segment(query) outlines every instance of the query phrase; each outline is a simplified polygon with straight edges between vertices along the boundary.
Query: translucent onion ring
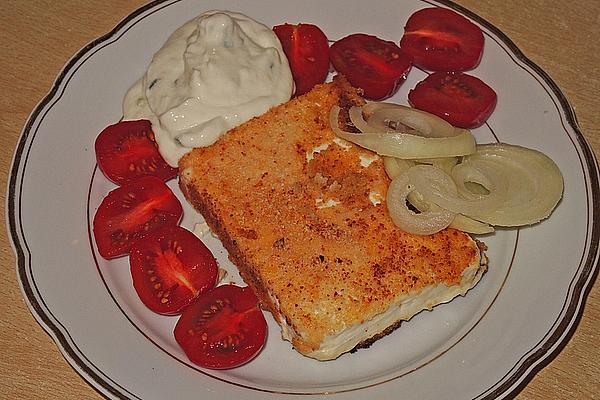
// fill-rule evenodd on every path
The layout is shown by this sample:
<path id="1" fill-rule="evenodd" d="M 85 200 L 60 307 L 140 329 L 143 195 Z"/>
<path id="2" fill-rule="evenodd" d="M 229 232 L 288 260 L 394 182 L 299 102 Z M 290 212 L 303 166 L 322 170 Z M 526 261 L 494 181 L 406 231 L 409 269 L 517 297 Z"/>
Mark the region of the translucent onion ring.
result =
<path id="1" fill-rule="evenodd" d="M 411 168 L 407 173 L 411 182 L 419 193 L 421 193 L 426 200 L 437 204 L 441 207 L 450 211 L 470 216 L 476 213 L 480 215 L 491 212 L 500 208 L 508 196 L 507 187 L 502 181 L 498 182 L 497 186 L 491 187 L 489 195 L 475 199 L 467 199 L 460 196 L 455 182 L 449 175 L 439 168 L 429 165 L 418 165 Z"/>
<path id="2" fill-rule="evenodd" d="M 409 160 L 401 159 L 393 157 L 383 157 L 384 167 L 387 174 L 390 179 L 394 179 L 399 175 L 407 171 L 413 166 L 415 165 L 415 161 Z"/>
<path id="3" fill-rule="evenodd" d="M 377 153 L 382 156 L 389 156 L 406 159 L 435 158 L 458 156 L 472 154 L 475 150 L 475 140 L 469 130 L 456 130 L 457 135 L 446 137 L 426 137 L 408 133 L 392 132 L 373 132 L 362 118 L 353 120 L 353 124 L 358 128 L 369 129 L 366 133 L 354 133 L 341 130 L 338 124 L 340 107 L 334 105 L 330 113 L 330 124 L 335 134 L 340 137 Z M 356 110 L 352 112 L 352 117 L 357 115 Z"/>
<path id="4" fill-rule="evenodd" d="M 434 233 L 448 226 L 470 233 L 481 234 L 493 232 L 493 225 L 512 227 L 534 224 L 549 216 L 562 197 L 564 186 L 562 175 L 555 163 L 541 152 L 519 146 L 504 144 L 477 145 L 469 131 L 455 128 L 445 122 L 440 123 L 427 114 L 407 107 L 384 103 L 370 103 L 362 107 L 352 107 L 349 111 L 350 120 L 362 133 L 345 132 L 338 127 L 340 107 L 334 106 L 330 113 L 330 125 L 337 136 L 373 151 L 384 157 L 385 169 L 392 182 L 388 190 L 388 208 L 395 223 L 406 231 L 421 235 Z M 407 207 L 407 202 L 420 212 L 416 213 Z"/>
<path id="5" fill-rule="evenodd" d="M 486 234 L 494 232 L 494 228 L 487 224 L 476 220 L 461 214 L 457 213 L 449 227 L 465 232 L 475 234 Z M 423 198 L 423 196 L 415 190 L 408 194 L 407 198 L 408 202 L 420 212 L 431 211 L 436 212 L 443 209 L 436 204 L 429 202 Z"/>
<path id="6" fill-rule="evenodd" d="M 409 209 L 406 203 L 408 195 L 415 189 L 409 182 L 409 178 L 407 173 L 403 173 L 392 180 L 387 193 L 387 204 L 390 215 L 393 221 L 398 227 L 406 232 L 419 235 L 429 235 L 440 231 L 450 225 L 454 219 L 455 214 L 449 211 L 441 209 L 435 211 L 431 210 L 416 213 Z"/>
<path id="7" fill-rule="evenodd" d="M 454 127 L 443 119 L 429 113 L 410 107 L 389 103 L 383 103 L 371 102 L 362 107 L 362 111 L 367 117 L 368 125 L 379 131 L 410 133 L 425 137 L 448 137 L 455 136 L 464 129 Z M 406 127 L 410 128 L 407 132 Z"/>
<path id="8" fill-rule="evenodd" d="M 449 227 L 465 232 L 473 234 L 487 234 L 491 233 L 495 231 L 494 227 L 490 225 L 476 220 L 466 216 L 462 214 L 456 214 L 455 218 Z"/>
<path id="9" fill-rule="evenodd" d="M 463 162 L 464 166 L 472 166 L 487 174 L 490 180 L 495 180 L 489 176 L 489 171 L 495 171 L 501 174 L 506 181 L 507 191 L 510 195 L 502 206 L 488 213 L 471 212 L 470 216 L 480 221 L 499 226 L 521 226 L 534 224 L 548 217 L 554 209 L 562 197 L 564 186 L 563 177 L 557 165 L 547 156 L 539 151 L 515 145 L 502 144 L 490 144 L 478 146 L 478 151 L 473 155 L 465 158 Z"/>

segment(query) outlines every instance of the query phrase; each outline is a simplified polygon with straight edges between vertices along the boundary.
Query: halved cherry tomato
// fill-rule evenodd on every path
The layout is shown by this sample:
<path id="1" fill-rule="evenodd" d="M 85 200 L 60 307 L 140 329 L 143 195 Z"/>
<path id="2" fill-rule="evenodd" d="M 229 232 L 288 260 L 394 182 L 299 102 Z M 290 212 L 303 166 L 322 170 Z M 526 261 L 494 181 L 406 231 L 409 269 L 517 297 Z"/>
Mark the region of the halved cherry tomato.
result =
<path id="1" fill-rule="evenodd" d="M 166 226 L 140 238 L 133 243 L 130 253 L 130 265 L 134 288 L 142 301 L 148 308 L 157 313 L 169 315 L 178 314 L 204 292 L 214 287 L 217 279 L 218 269 L 216 261 L 210 250 L 206 247 L 202 241 L 191 232 L 179 226 Z"/>
<path id="2" fill-rule="evenodd" d="M 177 225 L 183 213 L 182 205 L 169 188 L 160 178 L 148 176 L 143 177 L 112 190 L 102 201 L 94 217 L 93 224 L 93 230 L 98 250 L 101 256 L 108 259 L 124 255 L 128 253 L 134 240 L 142 235 L 166 225 Z"/>
<path id="3" fill-rule="evenodd" d="M 463 128 L 474 128 L 483 124 L 488 118 L 496 106 L 497 96 L 494 90 L 478 78 L 464 73 L 456 72 L 436 72 L 417 84 L 415 88 L 409 91 L 408 98 L 413 107 L 437 115 L 455 126 Z"/>
<path id="4" fill-rule="evenodd" d="M 223 369 L 237 367 L 249 361 L 257 355 L 264 345 L 267 333 L 267 325 L 262 312 L 259 308 L 257 298 L 249 287 L 241 287 L 233 285 L 223 285 L 215 288 L 200 296 L 197 301 L 185 309 L 175 327 L 174 334 L 176 340 L 192 362 L 202 367 L 214 369 Z"/>
<path id="5" fill-rule="evenodd" d="M 363 34 L 352 34 L 337 41 L 332 45 L 330 55 L 333 66 L 339 73 L 344 75 L 353 86 L 362 89 L 364 97 L 374 100 L 379 100 L 391 96 L 405 79 L 412 65 L 411 58 L 392 42 L 383 40 L 375 36 Z"/>
<path id="6" fill-rule="evenodd" d="M 400 46 L 404 51 L 412 56 L 415 65 L 431 71 L 462 71 L 471 69 L 479 64 L 483 52 L 484 38 L 481 29 L 466 18 L 455 12 L 445 8 L 435 7 L 422 9 L 412 14 L 405 25 L 405 32 L 400 41 Z"/>
<path id="7" fill-rule="evenodd" d="M 159 153 L 150 122 L 146 120 L 139 120 L 135 121 L 122 121 L 107 127 L 97 136 L 95 144 L 96 158 L 100 169 L 108 179 L 118 184 L 122 184 L 140 177 L 149 175 L 156 176 L 166 181 L 176 176 L 178 170 L 168 165 Z"/>
<path id="8" fill-rule="evenodd" d="M 273 30 L 281 42 L 284 51 L 289 61 L 296 88 L 295 93 L 296 97 L 309 91 L 316 85 L 324 82 L 329 70 L 329 46 L 327 38 L 320 28 L 314 25 L 301 23 L 297 25 L 285 24 L 274 26 Z"/>

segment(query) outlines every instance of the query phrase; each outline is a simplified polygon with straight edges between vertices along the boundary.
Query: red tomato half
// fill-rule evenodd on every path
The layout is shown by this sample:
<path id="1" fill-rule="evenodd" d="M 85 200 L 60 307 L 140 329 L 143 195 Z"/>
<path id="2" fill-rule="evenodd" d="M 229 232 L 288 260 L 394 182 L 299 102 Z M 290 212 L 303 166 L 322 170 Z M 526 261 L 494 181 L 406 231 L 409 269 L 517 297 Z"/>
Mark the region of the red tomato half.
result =
<path id="1" fill-rule="evenodd" d="M 364 97 L 374 100 L 379 100 L 391 96 L 405 79 L 411 67 L 411 58 L 407 55 L 393 42 L 383 40 L 374 36 L 363 34 L 353 34 L 336 41 L 331 47 L 331 61 L 335 69 L 341 74 L 345 76 L 354 87 L 362 89 Z"/>
<path id="2" fill-rule="evenodd" d="M 218 269 L 216 261 L 209 249 L 191 232 L 178 226 L 166 226 L 140 238 L 133 243 L 130 253 L 130 264 L 134 287 L 143 303 L 154 312 L 170 315 L 178 314 L 201 294 L 210 289 L 216 284 Z"/>
<path id="3" fill-rule="evenodd" d="M 255 357 L 264 345 L 267 333 L 267 324 L 261 311 L 258 307 L 258 300 L 249 287 L 240 287 L 233 285 L 223 285 L 215 288 L 200 296 L 197 301 L 185 309 L 175 327 L 174 334 L 176 340 L 192 362 L 202 367 L 214 369 L 223 369 L 236 367 L 245 363 Z"/>
<path id="4" fill-rule="evenodd" d="M 137 179 L 113 190 L 104 198 L 95 214 L 93 222 L 93 232 L 100 255 L 105 258 L 112 258 L 124 255 L 128 253 L 134 240 L 141 236 L 166 225 L 177 225 L 183 213 L 181 204 L 165 183 L 157 177 L 148 176 Z"/>
<path id="5" fill-rule="evenodd" d="M 455 126 L 463 128 L 474 128 L 483 124 L 488 118 L 494 109 L 497 101 L 497 96 L 493 89 L 476 77 L 461 72 L 436 72 L 417 84 L 408 94 L 409 101 L 413 107 L 437 115 Z"/>
<path id="6" fill-rule="evenodd" d="M 273 27 L 273 30 L 281 42 L 284 51 L 289 61 L 296 88 L 295 93 L 296 97 L 309 91 L 316 85 L 324 82 L 329 70 L 329 47 L 327 38 L 320 28 L 311 24 L 303 24 L 293 25 L 287 23 Z"/>
<path id="7" fill-rule="evenodd" d="M 437 7 L 433 8 L 427 8 L 417 11 L 410 16 L 405 27 L 405 32 L 400 42 L 400 46 L 404 51 L 412 56 L 415 65 L 431 71 L 462 71 L 471 69 L 479 64 L 483 52 L 484 38 L 481 29 L 466 18 L 449 9 Z"/>
<path id="8" fill-rule="evenodd" d="M 146 120 L 123 121 L 107 127 L 97 136 L 95 144 L 96 158 L 100 169 L 108 179 L 118 184 L 122 184 L 147 175 L 156 176 L 166 181 L 176 176 L 179 170 L 168 165 L 159 153 L 150 122 Z"/>

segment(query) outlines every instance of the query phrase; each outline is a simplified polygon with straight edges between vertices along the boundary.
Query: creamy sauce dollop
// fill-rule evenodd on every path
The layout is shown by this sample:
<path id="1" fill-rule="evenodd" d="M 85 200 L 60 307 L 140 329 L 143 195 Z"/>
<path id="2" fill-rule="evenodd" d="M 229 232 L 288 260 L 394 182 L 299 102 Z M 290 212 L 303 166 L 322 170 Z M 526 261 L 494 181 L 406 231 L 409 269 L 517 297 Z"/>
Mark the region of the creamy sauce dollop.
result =
<path id="1" fill-rule="evenodd" d="M 209 146 L 228 130 L 267 111 L 270 107 L 289 101 L 293 91 L 293 80 L 289 65 L 278 39 L 270 28 L 242 14 L 224 11 L 209 11 L 191 20 L 176 30 L 154 56 L 144 76 L 131 87 L 125 97 L 123 104 L 124 119 L 150 119 L 161 155 L 172 166 L 176 167 L 180 158 L 194 147 Z"/>

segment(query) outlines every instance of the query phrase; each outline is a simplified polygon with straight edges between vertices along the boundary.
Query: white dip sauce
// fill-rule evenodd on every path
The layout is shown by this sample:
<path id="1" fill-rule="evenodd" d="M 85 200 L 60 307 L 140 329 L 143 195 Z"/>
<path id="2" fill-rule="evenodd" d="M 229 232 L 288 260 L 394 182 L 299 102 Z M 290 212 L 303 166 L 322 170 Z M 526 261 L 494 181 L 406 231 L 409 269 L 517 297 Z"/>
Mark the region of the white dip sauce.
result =
<path id="1" fill-rule="evenodd" d="M 293 89 L 293 80 L 289 65 L 278 39 L 271 29 L 239 13 L 220 11 L 209 11 L 195 18 L 177 29 L 153 58 L 144 76 L 130 88 L 124 100 L 123 111 L 125 119 L 150 119 L 161 155 L 172 166 L 176 167 L 180 158 L 192 148 L 209 146 L 228 130 L 290 99 Z"/>

